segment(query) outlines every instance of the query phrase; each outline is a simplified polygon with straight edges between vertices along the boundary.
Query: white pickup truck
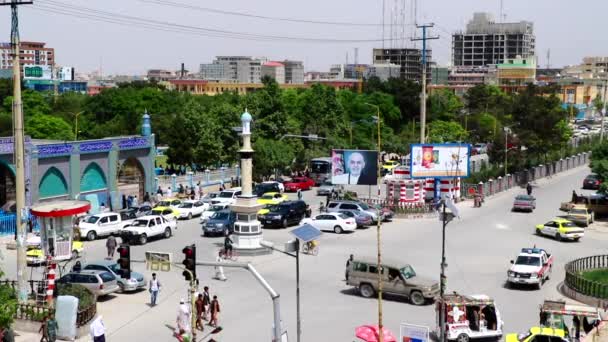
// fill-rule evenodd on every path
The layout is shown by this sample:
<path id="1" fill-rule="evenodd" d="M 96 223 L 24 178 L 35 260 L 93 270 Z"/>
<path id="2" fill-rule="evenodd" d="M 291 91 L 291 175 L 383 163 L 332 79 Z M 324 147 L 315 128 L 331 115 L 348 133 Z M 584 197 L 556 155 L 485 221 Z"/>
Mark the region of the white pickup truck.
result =
<path id="1" fill-rule="evenodd" d="M 131 224 L 135 216 L 129 216 L 129 214 L 125 212 L 118 213 L 110 212 L 105 213 L 101 213 L 94 215 L 88 216 L 81 220 L 78 225 L 80 236 L 83 237 L 90 241 L 94 240 L 99 236 L 108 236 L 112 234 L 118 233 L 127 226 Z"/>
<path id="2" fill-rule="evenodd" d="M 521 251 L 516 260 L 511 260 L 512 265 L 507 273 L 508 277 L 507 280 L 508 284 L 528 284 L 535 285 L 539 290 L 547 279 L 548 280 L 552 272 L 554 257 L 543 249 L 535 248 L 522 248 Z"/>
<path id="3" fill-rule="evenodd" d="M 161 216 L 149 215 L 151 216 L 144 216 L 136 219 L 132 224 L 121 231 L 121 237 L 123 242 L 132 243 L 138 243 L 142 245 L 146 244 L 149 238 L 154 237 L 170 238 L 176 228 L 177 224 L 175 220 L 168 220 Z"/>

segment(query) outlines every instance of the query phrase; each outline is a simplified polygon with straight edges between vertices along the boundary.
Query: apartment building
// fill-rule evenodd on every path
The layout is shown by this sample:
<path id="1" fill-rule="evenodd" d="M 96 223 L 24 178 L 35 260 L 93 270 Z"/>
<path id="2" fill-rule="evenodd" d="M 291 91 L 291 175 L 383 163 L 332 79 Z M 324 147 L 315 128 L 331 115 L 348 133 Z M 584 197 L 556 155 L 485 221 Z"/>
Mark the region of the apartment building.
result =
<path id="1" fill-rule="evenodd" d="M 20 63 L 21 73 L 23 76 L 23 65 L 36 65 L 53 67 L 55 63 L 55 53 L 54 48 L 46 47 L 46 43 L 42 42 L 38 42 L 22 41 L 20 44 Z M 11 69 L 13 65 L 13 49 L 11 43 L 0 43 L 0 69 Z"/>
<path id="2" fill-rule="evenodd" d="M 410 80 L 420 82 L 422 74 L 422 50 L 413 48 L 394 48 L 390 49 L 373 49 L 373 64 L 385 64 L 387 63 L 399 65 L 400 69 L 399 77 L 406 80 Z M 427 81 L 430 85 L 432 79 L 431 70 L 432 51 L 428 48 L 426 52 L 427 72 Z"/>

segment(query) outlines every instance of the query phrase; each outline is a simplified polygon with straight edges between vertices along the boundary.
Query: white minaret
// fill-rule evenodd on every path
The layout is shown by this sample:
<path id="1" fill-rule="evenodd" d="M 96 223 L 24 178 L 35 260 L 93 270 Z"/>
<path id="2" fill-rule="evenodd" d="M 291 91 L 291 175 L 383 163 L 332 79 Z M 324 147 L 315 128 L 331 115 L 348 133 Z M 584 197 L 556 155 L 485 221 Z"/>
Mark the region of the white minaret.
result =
<path id="1" fill-rule="evenodd" d="M 261 223 L 257 219 L 257 212 L 264 206 L 257 203 L 257 199 L 252 190 L 252 157 L 254 152 L 251 146 L 251 129 L 252 115 L 246 111 L 241 115 L 243 144 L 239 152 L 241 159 L 241 169 L 242 193 L 239 197 L 234 205 L 231 205 L 231 210 L 236 213 L 236 219 L 233 236 L 234 248 L 241 253 L 248 254 L 266 253 L 268 250 L 260 245 L 263 236 Z"/>

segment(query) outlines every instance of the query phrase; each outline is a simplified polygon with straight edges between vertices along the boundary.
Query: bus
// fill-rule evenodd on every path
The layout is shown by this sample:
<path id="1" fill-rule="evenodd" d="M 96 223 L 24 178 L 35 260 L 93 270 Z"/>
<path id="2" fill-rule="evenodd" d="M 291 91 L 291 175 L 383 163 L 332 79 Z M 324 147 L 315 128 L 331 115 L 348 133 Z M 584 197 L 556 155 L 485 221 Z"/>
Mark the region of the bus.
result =
<path id="1" fill-rule="evenodd" d="M 310 178 L 314 181 L 317 186 L 321 184 L 326 180 L 331 182 L 331 157 L 322 157 L 318 158 L 313 158 L 310 162 L 309 166 L 310 174 Z"/>

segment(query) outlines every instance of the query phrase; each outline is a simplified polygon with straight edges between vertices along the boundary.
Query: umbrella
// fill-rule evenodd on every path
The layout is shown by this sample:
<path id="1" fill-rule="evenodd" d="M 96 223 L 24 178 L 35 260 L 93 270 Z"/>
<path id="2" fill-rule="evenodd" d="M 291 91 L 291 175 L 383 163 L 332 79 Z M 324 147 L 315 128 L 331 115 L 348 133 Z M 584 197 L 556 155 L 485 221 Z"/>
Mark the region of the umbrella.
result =
<path id="1" fill-rule="evenodd" d="M 363 325 L 356 328 L 355 333 L 356 337 L 363 340 L 367 342 L 379 342 L 379 330 L 377 325 Z M 384 327 L 382 329 L 383 338 L 383 342 L 398 342 L 394 334 Z"/>

